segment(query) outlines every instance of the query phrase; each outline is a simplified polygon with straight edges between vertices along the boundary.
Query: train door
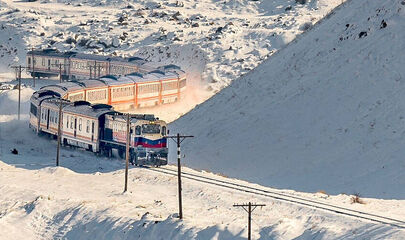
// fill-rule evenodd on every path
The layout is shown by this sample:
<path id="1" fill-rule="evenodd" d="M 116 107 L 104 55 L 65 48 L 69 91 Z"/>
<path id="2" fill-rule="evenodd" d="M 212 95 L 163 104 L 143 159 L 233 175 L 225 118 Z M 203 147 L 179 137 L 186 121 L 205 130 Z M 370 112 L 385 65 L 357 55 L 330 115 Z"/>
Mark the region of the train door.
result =
<path id="1" fill-rule="evenodd" d="M 76 139 L 77 131 L 77 119 L 75 116 L 74 121 L 74 136 Z"/>
<path id="2" fill-rule="evenodd" d="M 92 121 L 91 134 L 91 140 L 93 143 L 94 137 L 95 123 L 96 122 Z"/>
<path id="3" fill-rule="evenodd" d="M 48 71 L 50 71 L 51 64 L 51 60 L 49 58 L 48 60 Z"/>
<path id="4" fill-rule="evenodd" d="M 50 119 L 49 115 L 50 117 L 50 109 L 47 109 L 46 115 L 45 116 L 47 124 L 46 122 L 46 128 L 49 129 Z"/>

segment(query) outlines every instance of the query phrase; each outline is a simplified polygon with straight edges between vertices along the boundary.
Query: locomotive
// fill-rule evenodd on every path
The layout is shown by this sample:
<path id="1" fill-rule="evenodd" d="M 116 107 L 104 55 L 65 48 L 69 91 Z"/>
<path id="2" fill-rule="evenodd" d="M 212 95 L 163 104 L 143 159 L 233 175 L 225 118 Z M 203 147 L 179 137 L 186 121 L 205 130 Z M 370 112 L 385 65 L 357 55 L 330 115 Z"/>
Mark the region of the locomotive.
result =
<path id="1" fill-rule="evenodd" d="M 56 138 L 58 133 L 58 124 L 61 119 L 61 145 L 79 147 L 97 153 L 111 157 L 113 149 L 117 150 L 119 155 L 123 157 L 126 147 L 127 132 L 126 117 L 121 113 L 113 110 L 112 106 L 100 103 L 92 104 L 86 101 L 80 101 L 72 102 L 62 99 L 60 93 L 45 89 L 37 91 L 33 94 L 30 100 L 30 118 L 29 125 L 37 134 L 46 134 Z M 165 121 L 160 120 L 153 115 L 145 114 L 138 114 L 130 116 L 130 150 L 129 158 L 130 162 L 136 165 L 148 165 L 159 166 L 167 164 L 167 160 L 168 152 L 166 135 L 167 131 L 167 125 Z M 59 119 L 59 109 L 61 103 L 62 105 L 62 117 Z"/>

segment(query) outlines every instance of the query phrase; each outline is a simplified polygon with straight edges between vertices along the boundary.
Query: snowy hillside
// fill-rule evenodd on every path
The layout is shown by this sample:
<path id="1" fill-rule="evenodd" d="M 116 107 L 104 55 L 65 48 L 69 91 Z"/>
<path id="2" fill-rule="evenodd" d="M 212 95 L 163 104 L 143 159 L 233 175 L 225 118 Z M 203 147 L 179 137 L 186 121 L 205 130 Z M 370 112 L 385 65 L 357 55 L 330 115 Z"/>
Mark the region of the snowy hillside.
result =
<path id="1" fill-rule="evenodd" d="M 397 0 L 378 1 L 370 0 L 353 0 L 321 24 L 244 76 L 234 82 L 228 87 L 171 125 L 177 131 L 197 136 L 191 141 L 187 141 L 183 148 L 188 158 L 185 162 L 188 166 L 208 170 L 274 187 L 314 192 L 324 190 L 329 193 L 357 193 L 368 197 L 405 199 L 405 167 L 405 54 L 405 2 Z"/>
<path id="2" fill-rule="evenodd" d="M 172 120 L 192 109 L 196 104 L 200 103 L 241 75 L 256 67 L 266 58 L 320 19 L 343 1 L 339 0 L 310 0 L 305 4 L 300 4 L 293 0 L 258 1 L 240 0 L 225 1 L 201 0 L 180 1 L 140 0 L 125 1 L 103 0 L 77 1 L 79 0 L 41 1 L 32 2 L 24 1 L 0 0 L 0 71 L 11 71 L 8 65 L 17 63 L 24 64 L 26 52 L 33 47 L 38 48 L 56 48 L 62 51 L 68 50 L 91 53 L 130 56 L 135 55 L 166 64 L 173 63 L 181 66 L 188 74 L 189 98 L 180 106 L 173 107 L 169 111 L 158 109 L 151 110 L 160 115 L 169 112 L 174 113 L 164 119 Z"/>

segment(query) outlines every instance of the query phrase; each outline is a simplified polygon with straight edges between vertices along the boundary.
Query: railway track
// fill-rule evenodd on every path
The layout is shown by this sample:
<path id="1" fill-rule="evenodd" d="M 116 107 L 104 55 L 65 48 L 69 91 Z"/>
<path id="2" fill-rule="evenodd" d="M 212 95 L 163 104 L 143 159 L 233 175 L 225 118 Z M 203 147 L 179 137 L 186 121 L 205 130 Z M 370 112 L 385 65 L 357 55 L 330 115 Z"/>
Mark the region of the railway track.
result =
<path id="1" fill-rule="evenodd" d="M 247 186 L 240 184 L 195 174 L 182 171 L 182 178 L 196 181 L 238 191 L 274 199 L 279 201 L 286 202 L 307 207 L 330 212 L 341 215 L 352 217 L 377 223 L 383 224 L 402 229 L 405 229 L 405 221 L 366 212 L 347 208 L 323 202 L 293 195 L 270 190 Z M 147 170 L 170 175 L 177 176 L 177 171 L 166 167 L 156 168 L 146 167 Z"/>

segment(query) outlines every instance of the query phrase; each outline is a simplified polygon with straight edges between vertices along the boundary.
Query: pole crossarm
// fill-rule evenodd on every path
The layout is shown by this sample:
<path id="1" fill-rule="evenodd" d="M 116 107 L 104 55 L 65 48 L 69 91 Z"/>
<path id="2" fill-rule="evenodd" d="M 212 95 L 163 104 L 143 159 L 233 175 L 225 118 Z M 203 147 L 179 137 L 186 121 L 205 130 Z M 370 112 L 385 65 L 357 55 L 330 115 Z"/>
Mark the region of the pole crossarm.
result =
<path id="1" fill-rule="evenodd" d="M 250 202 L 246 204 L 234 204 L 233 207 L 242 207 L 248 214 L 248 240 L 251 240 L 251 213 L 256 209 L 254 208 L 266 206 L 265 204 L 255 204 Z"/>

